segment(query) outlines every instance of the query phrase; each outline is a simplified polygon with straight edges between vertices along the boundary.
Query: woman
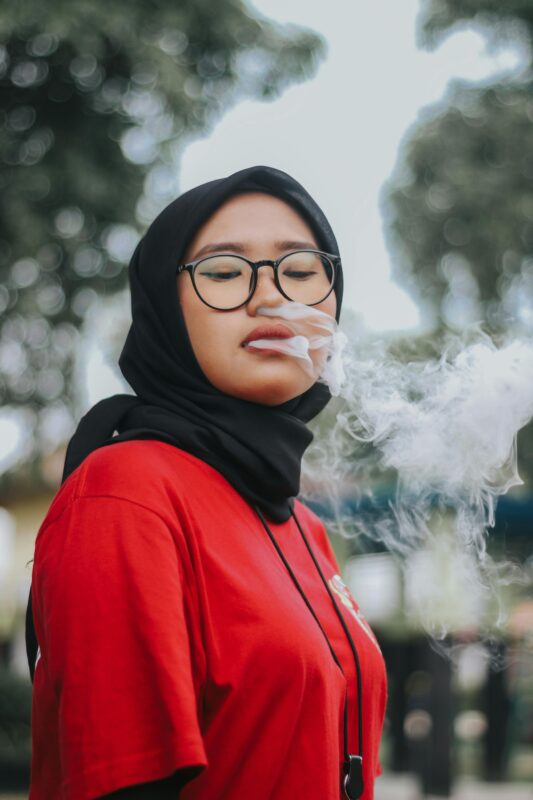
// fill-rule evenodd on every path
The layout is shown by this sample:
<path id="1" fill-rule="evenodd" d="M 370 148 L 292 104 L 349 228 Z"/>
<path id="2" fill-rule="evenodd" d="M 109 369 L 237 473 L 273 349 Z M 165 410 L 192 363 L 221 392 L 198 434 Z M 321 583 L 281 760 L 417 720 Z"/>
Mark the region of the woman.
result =
<path id="1" fill-rule="evenodd" d="M 34 668 L 32 800 L 86 800 L 105 797 L 258 800 L 372 798 L 386 695 L 385 672 L 380 650 L 343 581 L 328 539 L 320 520 L 298 500 L 301 458 L 312 437 L 305 424 L 329 402 L 329 391 L 288 355 L 253 345 L 258 340 L 291 335 L 291 326 L 264 314 L 298 300 L 338 319 L 342 300 L 342 273 L 336 240 L 322 211 L 302 186 L 284 172 L 260 165 L 197 187 L 179 197 L 158 216 L 139 244 L 131 260 L 132 324 L 118 364 L 136 395 L 119 395 L 100 402 L 82 419 L 67 451 L 63 483 L 37 535 L 27 630 L 30 668 Z"/>

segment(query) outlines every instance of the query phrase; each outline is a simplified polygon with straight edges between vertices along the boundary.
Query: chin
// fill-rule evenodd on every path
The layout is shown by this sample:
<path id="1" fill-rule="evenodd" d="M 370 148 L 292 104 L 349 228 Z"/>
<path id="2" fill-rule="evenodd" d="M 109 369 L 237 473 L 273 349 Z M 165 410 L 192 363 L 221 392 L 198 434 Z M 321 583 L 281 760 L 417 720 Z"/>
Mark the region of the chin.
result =
<path id="1" fill-rule="evenodd" d="M 275 385 L 266 385 L 262 387 L 255 385 L 251 391 L 248 387 L 235 395 L 254 403 L 270 406 L 278 406 L 295 398 L 307 391 L 311 384 L 307 382 L 302 383 L 297 386 L 282 386 L 278 383 Z"/>
<path id="2" fill-rule="evenodd" d="M 301 369 L 293 365 L 286 364 L 280 369 L 281 364 L 272 360 L 268 363 L 262 363 L 259 369 L 247 369 L 227 370 L 224 375 L 218 368 L 217 373 L 209 376 L 212 383 L 221 391 L 228 395 L 253 403 L 270 406 L 277 406 L 296 398 L 308 390 L 315 381 Z M 228 380 L 228 373 L 233 379 Z"/>

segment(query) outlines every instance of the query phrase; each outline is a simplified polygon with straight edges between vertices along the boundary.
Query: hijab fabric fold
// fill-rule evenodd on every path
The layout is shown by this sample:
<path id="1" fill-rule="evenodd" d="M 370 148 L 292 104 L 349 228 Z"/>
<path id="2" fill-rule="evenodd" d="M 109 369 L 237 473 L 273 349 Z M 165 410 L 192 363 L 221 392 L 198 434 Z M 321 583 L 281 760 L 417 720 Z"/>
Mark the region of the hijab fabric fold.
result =
<path id="1" fill-rule="evenodd" d="M 132 311 L 132 323 L 119 359 L 119 367 L 136 395 L 120 394 L 100 401 L 82 418 L 68 446 L 62 481 L 66 479 L 95 448 L 132 439 L 156 439 L 165 441 L 198 457 L 215 468 L 253 505 L 257 505 L 274 523 L 289 519 L 294 498 L 299 492 L 301 459 L 313 436 L 306 425 L 329 402 L 330 394 L 325 385 L 316 383 L 300 397 L 274 407 L 254 403 L 226 395 L 211 384 L 203 374 L 193 353 L 179 302 L 176 284 L 176 268 L 181 263 L 188 244 L 198 229 L 220 205 L 232 196 L 242 191 L 261 191 L 282 199 L 294 208 L 311 227 L 322 250 L 339 256 L 337 241 L 325 215 L 303 186 L 285 172 L 266 166 L 256 166 L 241 170 L 227 177 L 210 181 L 185 192 L 163 210 L 150 226 L 136 248 L 129 265 Z M 342 271 L 339 263 L 335 286 L 338 320 L 342 299 Z"/>

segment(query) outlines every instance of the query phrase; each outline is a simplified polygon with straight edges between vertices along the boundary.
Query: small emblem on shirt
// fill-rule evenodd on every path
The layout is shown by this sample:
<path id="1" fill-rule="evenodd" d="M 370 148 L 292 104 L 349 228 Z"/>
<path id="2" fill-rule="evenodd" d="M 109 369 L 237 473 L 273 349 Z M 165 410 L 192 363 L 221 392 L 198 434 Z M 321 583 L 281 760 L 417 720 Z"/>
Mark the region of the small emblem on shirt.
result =
<path id="1" fill-rule="evenodd" d="M 368 623 L 362 614 L 349 589 L 339 574 L 335 574 L 328 582 L 329 586 L 337 595 L 343 604 L 350 612 L 357 622 L 380 652 L 381 653 L 378 643 Z"/>

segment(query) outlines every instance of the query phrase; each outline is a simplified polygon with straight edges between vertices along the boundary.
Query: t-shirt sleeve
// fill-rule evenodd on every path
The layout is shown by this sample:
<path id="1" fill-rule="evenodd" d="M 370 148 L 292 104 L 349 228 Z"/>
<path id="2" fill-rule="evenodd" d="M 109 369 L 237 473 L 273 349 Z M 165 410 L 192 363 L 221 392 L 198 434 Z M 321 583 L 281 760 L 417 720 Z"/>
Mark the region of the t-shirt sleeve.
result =
<path id="1" fill-rule="evenodd" d="M 192 603 L 188 599 L 186 570 L 169 527 L 157 513 L 129 500 L 112 497 L 80 497 L 72 501 L 59 517 L 40 532 L 33 571 L 34 610 L 41 657 L 36 669 L 34 692 L 43 680 L 53 688 L 58 710 L 58 738 L 63 778 L 63 797 L 67 800 L 88 800 L 126 786 L 162 778 L 183 767 L 208 765 L 199 723 L 200 693 L 198 670 L 194 669 L 201 643 L 192 640 L 191 627 Z"/>

